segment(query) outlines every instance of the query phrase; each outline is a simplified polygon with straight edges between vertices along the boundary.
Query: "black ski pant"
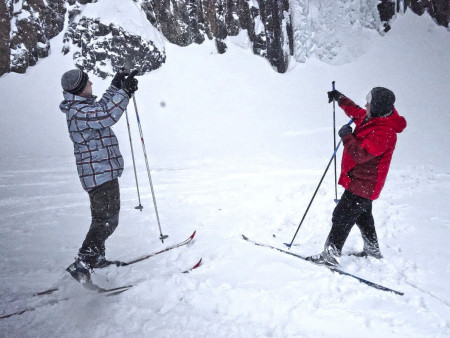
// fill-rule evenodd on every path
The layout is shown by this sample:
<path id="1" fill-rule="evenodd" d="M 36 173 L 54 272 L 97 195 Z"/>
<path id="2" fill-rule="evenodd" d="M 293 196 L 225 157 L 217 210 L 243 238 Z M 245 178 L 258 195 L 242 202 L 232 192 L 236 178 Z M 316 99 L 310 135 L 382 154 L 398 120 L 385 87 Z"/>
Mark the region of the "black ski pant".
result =
<path id="1" fill-rule="evenodd" d="M 340 255 L 345 242 L 353 226 L 356 224 L 359 228 L 364 241 L 364 248 L 372 250 L 379 251 L 379 247 L 372 211 L 372 200 L 358 196 L 347 190 L 346 189 L 334 210 L 332 218 L 332 226 L 324 247 L 334 246 Z"/>
<path id="2" fill-rule="evenodd" d="M 104 255 L 104 247 L 106 239 L 114 232 L 118 225 L 119 220 L 120 202 L 120 192 L 118 179 L 113 180 L 105 183 L 89 191 L 91 214 L 92 219 L 90 228 L 82 245 L 79 251 L 79 255 L 82 260 L 89 264 L 94 263 L 99 255 Z"/>

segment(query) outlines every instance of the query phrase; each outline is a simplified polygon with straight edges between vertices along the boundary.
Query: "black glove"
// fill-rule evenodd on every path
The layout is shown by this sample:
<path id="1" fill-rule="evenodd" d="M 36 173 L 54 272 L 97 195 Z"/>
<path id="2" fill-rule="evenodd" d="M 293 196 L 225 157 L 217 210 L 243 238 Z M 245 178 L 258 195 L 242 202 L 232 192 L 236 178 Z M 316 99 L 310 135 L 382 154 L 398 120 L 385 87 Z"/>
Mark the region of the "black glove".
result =
<path id="1" fill-rule="evenodd" d="M 122 70 L 122 71 L 117 72 L 112 81 L 111 84 L 119 89 L 123 88 L 122 87 L 122 83 L 125 78 L 126 77 L 130 74 L 126 72 Z"/>
<path id="2" fill-rule="evenodd" d="M 134 92 L 138 90 L 138 80 L 134 78 L 137 75 L 138 71 L 139 70 L 133 70 L 130 75 L 123 81 L 122 88 L 130 98 L 131 98 L 134 93 Z"/>
<path id="3" fill-rule="evenodd" d="M 345 125 L 341 127 L 341 128 L 338 132 L 339 137 L 341 137 L 341 138 L 348 134 L 352 133 L 352 127 L 347 124 L 345 124 Z"/>
<path id="4" fill-rule="evenodd" d="M 327 93 L 328 95 L 329 104 L 330 103 L 334 101 L 338 101 L 341 96 L 343 96 L 343 94 L 336 90 L 332 90 L 334 91 L 330 91 Z"/>

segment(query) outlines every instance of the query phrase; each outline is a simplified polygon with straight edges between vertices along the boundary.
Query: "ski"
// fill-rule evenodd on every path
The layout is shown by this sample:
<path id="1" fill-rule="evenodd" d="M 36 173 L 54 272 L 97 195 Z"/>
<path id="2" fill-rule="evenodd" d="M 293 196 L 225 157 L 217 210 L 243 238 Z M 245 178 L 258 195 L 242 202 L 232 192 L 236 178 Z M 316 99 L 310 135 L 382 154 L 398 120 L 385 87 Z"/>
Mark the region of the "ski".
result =
<path id="1" fill-rule="evenodd" d="M 168 247 L 160 251 L 156 252 L 136 258 L 136 259 L 126 262 L 120 262 L 119 266 L 125 266 L 134 264 L 150 258 L 160 254 L 171 250 L 188 244 L 194 239 L 196 232 L 195 230 L 190 237 L 183 241 Z M 117 263 L 113 263 L 115 264 L 117 265 Z"/>
<path id="2" fill-rule="evenodd" d="M 27 312 L 30 312 L 48 305 L 54 305 L 67 300 L 72 299 L 69 297 L 65 297 L 67 298 L 53 299 L 35 306 L 26 308 L 12 313 L 0 316 L 0 319 L 5 319 L 11 317 L 15 315 L 20 315 Z M 91 285 L 92 288 L 88 290 L 96 291 L 100 294 L 108 297 L 117 295 L 122 293 L 130 289 L 134 285 L 128 285 L 109 289 L 105 289 L 93 283 Z M 45 291 L 33 294 L 33 296 L 38 296 L 49 295 L 59 290 L 58 288 L 54 288 Z M 197 263 L 196 263 L 190 268 L 180 272 L 183 273 L 188 273 L 198 268 L 202 263 L 202 259 L 201 257 Z"/>
<path id="3" fill-rule="evenodd" d="M 162 250 L 146 255 L 142 256 L 126 262 L 118 261 L 110 261 L 99 269 L 104 268 L 110 265 L 123 266 L 131 265 L 145 260 L 168 251 L 172 250 L 191 243 L 194 238 L 197 231 L 195 230 L 188 238 L 183 241 L 167 247 Z M 52 294 L 59 290 L 58 286 L 50 289 L 38 292 L 32 294 L 31 297 L 39 297 Z M 108 290 L 104 289 L 99 286 L 91 285 L 85 288 L 89 289 L 94 290 L 100 293 L 108 294 Z M 182 272 L 186 273 L 198 267 L 201 263 L 201 258 L 200 261 L 196 264 L 197 266 Z M 122 290 L 120 293 L 125 291 L 129 289 Z M 121 288 L 125 288 L 128 286 L 124 286 Z M 1 320 L 4 317 L 0 317 Z"/>
<path id="4" fill-rule="evenodd" d="M 117 261 L 110 261 L 99 269 L 105 268 L 111 265 L 115 265 L 118 267 L 131 265 L 145 260 L 155 256 L 179 247 L 184 246 L 190 243 L 194 238 L 196 234 L 196 231 L 194 231 L 191 236 L 190 236 L 185 240 L 175 244 L 157 252 L 151 253 L 126 262 L 115 260 Z M 51 294 L 59 290 L 59 288 L 55 287 L 57 288 L 53 288 L 33 294 L 33 297 L 37 296 L 41 296 Z M 101 289 L 101 287 L 89 284 L 85 287 L 88 289 L 97 290 Z M 202 263 L 200 259 L 199 265 Z M 190 270 L 186 271 L 187 272 Z"/>
<path id="5" fill-rule="evenodd" d="M 145 255 L 137 258 L 130 261 L 125 261 L 127 262 L 117 260 L 113 261 L 108 261 L 101 267 L 96 268 L 98 269 L 105 268 L 111 265 L 122 266 L 126 266 L 134 264 L 145 260 L 160 254 L 171 250 L 188 244 L 194 239 L 196 232 L 195 230 L 190 237 L 183 241 L 168 247 L 160 251 Z"/>
<path id="6" fill-rule="evenodd" d="M 27 312 L 30 312 L 48 305 L 54 305 L 67 300 L 72 299 L 69 297 L 64 298 L 54 299 L 34 306 L 26 308 L 12 313 L 0 316 L 0 319 L 5 319 L 11 317 L 15 315 L 20 315 Z M 90 290 L 94 290 L 101 294 L 105 296 L 112 296 L 117 295 L 126 291 L 132 287 L 132 285 L 123 286 L 110 289 L 105 289 L 98 286 L 92 283 Z M 52 289 L 52 292 L 43 291 L 40 295 L 46 295 L 51 294 L 58 289 Z M 39 295 L 38 293 L 33 296 Z"/>
<path id="7" fill-rule="evenodd" d="M 51 300 L 33 307 L 29 307 L 18 311 L 16 312 L 0 316 L 0 319 L 5 319 L 11 317 L 15 315 L 20 315 L 24 313 L 33 311 L 39 308 L 49 305 L 53 305 L 64 301 L 70 299 L 68 298 L 63 298 L 61 299 L 57 299 Z"/>
<path id="8" fill-rule="evenodd" d="M 182 272 L 183 273 L 188 273 L 195 269 L 197 269 L 202 263 L 202 258 L 200 258 L 200 259 L 194 266 L 189 269 Z"/>
<path id="9" fill-rule="evenodd" d="M 116 295 L 126 291 L 132 287 L 134 286 L 132 285 L 127 285 L 114 288 L 110 289 L 106 289 L 96 284 L 91 281 L 92 282 L 86 283 L 80 283 L 84 288 L 91 291 L 95 291 L 100 294 L 106 295 L 107 296 Z"/>
<path id="10" fill-rule="evenodd" d="M 337 268 L 323 265 L 333 272 L 335 272 L 341 275 L 347 276 L 355 279 L 362 283 L 379 290 L 390 292 L 399 295 L 404 295 L 404 293 L 381 285 L 367 280 L 352 274 L 348 273 Z M 243 239 L 253 244 L 258 246 L 265 247 L 276 250 L 283 253 L 299 258 L 306 261 L 306 257 L 275 247 L 270 245 L 257 242 L 250 239 L 244 235 L 241 235 Z M 319 265 L 314 264 L 317 266 Z"/>

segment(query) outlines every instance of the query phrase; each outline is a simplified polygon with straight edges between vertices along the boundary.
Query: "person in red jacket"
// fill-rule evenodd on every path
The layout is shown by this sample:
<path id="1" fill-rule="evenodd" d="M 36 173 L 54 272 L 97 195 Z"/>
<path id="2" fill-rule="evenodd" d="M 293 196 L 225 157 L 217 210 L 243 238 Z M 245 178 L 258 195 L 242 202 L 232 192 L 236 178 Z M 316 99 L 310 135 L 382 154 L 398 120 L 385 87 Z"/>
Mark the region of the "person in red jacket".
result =
<path id="1" fill-rule="evenodd" d="M 338 132 L 344 146 L 339 183 L 346 189 L 333 212 L 332 221 L 332 227 L 325 243 L 324 250 L 319 254 L 307 257 L 307 259 L 317 264 L 332 266 L 337 266 L 345 242 L 352 228 L 356 224 L 360 230 L 364 243 L 363 251 L 356 255 L 363 257 L 371 256 L 380 259 L 382 256 L 379 247 L 372 210 L 372 201 L 378 198 L 384 185 L 397 140 L 397 134 L 402 132 L 406 127 L 406 121 L 404 117 L 400 116 L 394 106 L 395 96 L 391 90 L 381 87 L 374 87 L 366 97 L 367 103 L 364 110 L 340 92 L 335 90 L 328 92 L 329 102 L 335 100 L 348 116 L 352 118 L 356 126 L 354 131 L 347 123 Z"/>

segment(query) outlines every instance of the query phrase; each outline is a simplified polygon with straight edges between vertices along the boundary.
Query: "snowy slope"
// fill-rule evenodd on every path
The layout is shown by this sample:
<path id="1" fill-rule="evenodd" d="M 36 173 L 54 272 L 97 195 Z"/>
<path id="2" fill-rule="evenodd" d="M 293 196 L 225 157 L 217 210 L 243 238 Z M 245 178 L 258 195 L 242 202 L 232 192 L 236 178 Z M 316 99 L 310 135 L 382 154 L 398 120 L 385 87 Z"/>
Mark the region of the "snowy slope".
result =
<path id="1" fill-rule="evenodd" d="M 116 297 L 100 297 L 79 287 L 63 271 L 71 262 L 90 224 L 88 198 L 79 183 L 63 114 L 59 112 L 61 74 L 72 67 L 71 58 L 59 55 L 61 36 L 52 41 L 53 54 L 23 75 L 7 74 L 0 79 L 2 141 L 0 171 L 1 250 L 0 265 L 0 316 L 56 298 L 71 298 L 22 315 L 0 320 L 0 336 L 13 337 L 338 337 L 445 337 L 450 335 L 449 248 L 447 244 L 450 224 L 450 161 L 447 155 L 449 118 L 448 81 L 450 75 L 448 31 L 434 25 L 430 18 L 407 14 L 398 18 L 393 28 L 385 37 L 374 38 L 367 53 L 351 64 L 331 66 L 314 59 L 295 66 L 283 75 L 273 72 L 265 60 L 240 47 L 232 47 L 223 55 L 218 55 L 212 44 L 182 48 L 166 44 L 167 64 L 142 78 L 136 96 L 153 176 L 163 232 L 170 236 L 165 246 L 184 239 L 197 229 L 195 244 L 132 266 L 98 271 L 93 277 L 99 284 L 110 287 L 133 283 L 136 287 Z M 397 110 L 408 119 L 408 128 L 401 134 L 384 191 L 373 207 L 384 260 L 380 261 L 343 256 L 341 269 L 406 293 L 402 296 L 382 292 L 286 255 L 243 242 L 241 234 L 282 248 L 282 242 L 290 241 L 332 153 L 332 109 L 325 97 L 333 79 L 340 90 L 362 105 L 368 90 L 377 85 L 389 87 L 397 94 Z M 137 204 L 125 118 L 115 126 L 127 167 L 120 181 L 122 205 L 120 226 L 107 243 L 108 257 L 125 260 L 163 248 L 158 233 L 132 106 L 129 108 L 144 208 L 142 214 L 132 208 Z M 330 170 L 291 251 L 305 255 L 319 252 L 328 233 L 334 201 L 333 176 Z M 354 230 L 344 248 L 344 254 L 362 248 L 361 236 Z M 62 288 L 57 294 L 38 299 L 26 296 L 53 286 Z M 204 265 L 191 274 L 178 273 L 203 256 Z M 100 94 L 110 82 L 93 78 L 95 93 Z M 337 108 L 337 126 L 347 123 L 347 117 Z"/>

